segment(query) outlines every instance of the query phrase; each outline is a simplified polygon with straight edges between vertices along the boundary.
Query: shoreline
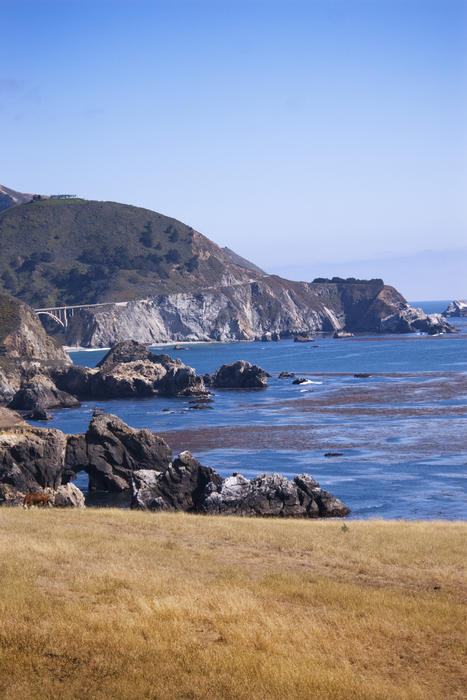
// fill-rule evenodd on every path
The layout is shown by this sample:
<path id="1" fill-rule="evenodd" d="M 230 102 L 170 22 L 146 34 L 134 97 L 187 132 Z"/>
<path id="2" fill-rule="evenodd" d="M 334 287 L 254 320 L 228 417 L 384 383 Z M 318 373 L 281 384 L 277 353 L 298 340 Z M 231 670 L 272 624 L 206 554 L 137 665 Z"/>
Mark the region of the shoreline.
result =
<path id="1" fill-rule="evenodd" d="M 315 337 L 320 340 L 334 340 L 340 343 L 347 342 L 358 342 L 407 341 L 412 340 L 416 341 L 439 340 L 445 339 L 450 340 L 465 340 L 467 337 L 467 333 L 442 333 L 433 335 L 418 333 L 396 334 L 376 334 L 372 335 L 364 334 L 351 337 L 335 338 L 329 334 L 322 334 L 314 333 Z M 189 346 L 206 345 L 234 345 L 258 343 L 266 345 L 282 343 L 289 341 L 293 341 L 293 337 L 288 338 L 283 338 L 279 341 L 245 340 L 236 340 L 218 341 L 214 340 L 200 341 L 166 341 L 153 344 L 141 343 L 149 348 L 165 348 L 177 345 Z M 112 347 L 96 347 L 74 346 L 61 345 L 67 353 L 76 352 L 86 352 L 109 351 Z M 317 347 L 313 342 L 309 342 L 308 347 Z"/>

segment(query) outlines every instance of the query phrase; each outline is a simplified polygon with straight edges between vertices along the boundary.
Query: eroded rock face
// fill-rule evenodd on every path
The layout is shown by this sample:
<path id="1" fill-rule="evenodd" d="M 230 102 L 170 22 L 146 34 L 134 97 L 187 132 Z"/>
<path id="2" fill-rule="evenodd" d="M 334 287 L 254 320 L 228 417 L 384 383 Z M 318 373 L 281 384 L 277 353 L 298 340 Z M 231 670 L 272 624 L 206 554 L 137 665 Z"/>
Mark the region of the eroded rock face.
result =
<path id="1" fill-rule="evenodd" d="M 36 428 L 25 426 L 0 431 L 0 483 L 8 485 L 21 492 L 36 492 L 48 487 L 55 489 L 62 484 L 64 468 L 64 460 L 66 445 L 66 437 L 60 430 L 45 428 Z"/>
<path id="2" fill-rule="evenodd" d="M 21 388 L 21 385 L 30 381 L 43 370 L 46 374 L 50 368 L 65 367 L 71 365 L 71 359 L 63 349 L 50 337 L 46 333 L 39 319 L 31 308 L 6 294 L 0 292 L 0 402 L 9 403 Z M 42 376 L 40 381 L 45 380 Z"/>
<path id="3" fill-rule="evenodd" d="M 214 470 L 203 466 L 188 452 L 183 452 L 165 472 L 158 474 L 153 472 L 148 475 L 135 472 L 133 486 L 132 507 L 148 510 L 177 510 L 213 514 L 272 517 L 343 517 L 351 512 L 341 501 L 319 487 L 318 483 L 307 474 L 296 476 L 293 482 L 278 474 L 262 474 L 251 481 L 238 474 L 223 480 Z"/>
<path id="4" fill-rule="evenodd" d="M 213 375 L 204 375 L 205 383 L 209 386 L 217 388 L 265 388 L 267 385 L 267 378 L 271 376 L 263 369 L 244 360 L 240 360 L 233 363 L 223 365 L 217 369 Z"/>
<path id="5" fill-rule="evenodd" d="M 419 331 L 428 333 L 429 335 L 440 333 L 456 333 L 457 329 L 451 324 L 440 314 L 425 314 L 422 309 L 404 305 L 396 312 L 388 316 L 381 319 L 380 326 L 381 331 L 387 333 L 411 333 Z"/>
<path id="6" fill-rule="evenodd" d="M 181 453 L 165 471 L 157 475 L 148 476 L 135 471 L 132 498 L 132 507 L 157 511 L 161 510 L 195 512 L 199 512 L 199 504 L 204 494 L 212 485 L 216 487 L 221 485 L 222 481 L 221 477 L 211 468 L 202 466 L 189 452 L 185 451 Z"/>
<path id="7" fill-rule="evenodd" d="M 105 399 L 110 398 L 122 398 L 140 396 L 145 397 L 157 395 L 176 396 L 193 396 L 206 394 L 203 378 L 198 376 L 193 368 L 186 366 L 178 359 L 173 359 L 168 354 L 152 354 L 145 346 L 133 341 L 125 341 L 113 347 L 94 369 L 73 366 L 58 370 L 52 375 L 56 384 L 60 389 L 74 394 L 81 398 Z"/>
<path id="8" fill-rule="evenodd" d="M 380 319 L 393 313 L 406 301 L 394 288 L 384 285 L 381 280 L 350 283 L 319 283 L 295 282 L 272 275 L 266 275 L 254 280 L 227 282 L 219 286 L 154 296 L 148 299 L 136 300 L 120 306 L 115 304 L 81 311 L 74 316 L 67 329 L 67 344 L 91 347 L 106 347 L 129 336 L 143 343 L 204 341 L 271 340 L 298 335 L 312 335 L 317 332 L 331 333 L 344 328 L 354 332 L 380 332 Z"/>
<path id="9" fill-rule="evenodd" d="M 172 455 L 170 448 L 165 441 L 146 429 L 140 430 L 131 428 L 116 416 L 109 414 L 101 414 L 93 417 L 85 435 L 68 436 L 65 463 L 65 467 L 68 477 L 82 470 L 89 474 L 89 489 L 118 492 L 130 488 L 134 472 L 139 470 L 164 471 L 169 467 Z"/>

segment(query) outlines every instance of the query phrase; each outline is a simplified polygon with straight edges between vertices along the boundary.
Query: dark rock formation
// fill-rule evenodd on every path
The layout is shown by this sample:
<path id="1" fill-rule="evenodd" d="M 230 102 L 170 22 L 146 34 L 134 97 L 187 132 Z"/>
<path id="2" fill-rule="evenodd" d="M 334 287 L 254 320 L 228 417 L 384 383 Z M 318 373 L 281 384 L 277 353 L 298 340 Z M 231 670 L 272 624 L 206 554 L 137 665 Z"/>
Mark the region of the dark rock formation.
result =
<path id="1" fill-rule="evenodd" d="M 240 360 L 233 363 L 223 365 L 217 369 L 213 375 L 205 375 L 204 379 L 207 386 L 218 388 L 233 388 L 237 389 L 244 388 L 263 388 L 267 386 L 267 378 L 271 376 L 263 369 L 244 360 Z"/>
<path id="2" fill-rule="evenodd" d="M 269 331 L 265 333 L 259 338 L 257 338 L 257 340 L 261 340 L 261 342 L 276 342 L 280 341 L 280 334 L 277 332 L 269 332 Z"/>
<path id="3" fill-rule="evenodd" d="M 59 390 L 49 378 L 42 377 L 39 379 L 23 383 L 20 388 L 15 394 L 8 406 L 11 409 L 27 411 L 43 411 L 50 409 L 63 407 L 68 408 L 80 406 L 80 402 L 72 395 L 64 391 Z"/>
<path id="4" fill-rule="evenodd" d="M 162 395 L 169 396 L 196 396 L 206 394 L 203 378 L 198 376 L 193 368 L 186 366 L 178 359 L 172 359 L 168 354 L 154 354 L 144 346 L 134 341 L 123 341 L 110 350 L 94 369 L 75 366 L 59 369 L 51 374 L 58 387 L 79 397 L 99 399 Z"/>
<path id="5" fill-rule="evenodd" d="M 326 517 L 348 515 L 349 509 L 323 489 L 308 475 L 296 476 L 293 482 L 277 474 L 263 474 L 250 481 L 239 475 L 224 480 L 213 469 L 203 466 L 188 452 L 183 452 L 171 463 L 171 449 L 163 439 L 146 430 L 134 430 L 115 416 L 95 413 L 86 434 L 66 436 L 58 430 L 31 427 L 21 422 L 0 430 L 0 504 L 20 505 L 26 494 L 48 494 L 50 505 L 82 507 L 84 499 L 78 488 L 70 482 L 80 470 L 89 474 L 89 489 L 110 492 L 119 492 L 132 489 L 132 507 L 152 510 L 181 510 L 190 512 L 293 517 Z"/>
<path id="6" fill-rule="evenodd" d="M 130 427 L 117 417 L 110 414 L 98 414 L 93 417 L 85 435 L 68 436 L 64 470 L 70 475 L 82 470 L 89 474 L 89 490 L 122 491 L 130 488 L 134 470 L 165 471 L 171 462 L 172 453 L 166 442 L 147 429 L 137 430 Z"/>
<path id="7" fill-rule="evenodd" d="M 279 374 L 279 379 L 287 378 L 291 378 L 295 377 L 295 373 L 284 371 Z"/>
<path id="8" fill-rule="evenodd" d="M 46 409 L 42 408 L 34 408 L 33 410 L 27 411 L 23 413 L 23 417 L 27 420 L 36 421 L 47 421 L 52 419 L 53 417 Z"/>
<path id="9" fill-rule="evenodd" d="M 251 481 L 238 474 L 223 480 L 214 470 L 203 466 L 188 452 L 183 452 L 174 462 L 172 466 L 162 474 L 135 473 L 132 500 L 132 507 L 150 510 L 181 510 L 192 512 L 216 514 L 250 516 L 301 517 L 341 517 L 347 515 L 350 511 L 343 503 L 319 487 L 318 483 L 307 474 L 296 476 L 293 482 L 278 474 L 262 474 Z"/>
<path id="10" fill-rule="evenodd" d="M 101 369 L 109 369 L 116 364 L 132 362 L 140 360 L 147 360 L 156 357 L 146 346 L 133 340 L 129 339 L 119 342 L 113 346 L 97 364 L 96 366 Z M 163 355 L 164 360 L 171 361 L 171 358 L 167 355 Z"/>
<path id="11" fill-rule="evenodd" d="M 442 314 L 444 318 L 445 317 L 467 317 L 467 301 L 463 300 L 456 300 L 451 302 Z"/>
<path id="12" fill-rule="evenodd" d="M 307 378 L 303 377 L 298 377 L 300 378 L 296 378 L 292 383 L 294 385 L 298 385 L 308 383 L 309 381 Z"/>
<path id="13" fill-rule="evenodd" d="M 371 374 L 367 373 L 356 373 L 355 375 L 354 373 L 354 378 L 368 378 L 372 376 Z"/>
<path id="14" fill-rule="evenodd" d="M 66 450 L 66 437 L 61 431 L 48 428 L 34 428 L 29 426 L 0 430 L 0 483 L 5 484 L 22 493 L 37 492 L 48 487 L 55 489 L 63 483 L 65 448 Z"/>
<path id="15" fill-rule="evenodd" d="M 180 510 L 190 512 L 196 512 L 200 511 L 199 504 L 203 499 L 207 489 L 220 487 L 223 480 L 215 471 L 208 467 L 203 466 L 187 451 L 181 453 L 163 473 L 158 474 L 135 473 L 132 500 L 132 507 L 150 510 Z"/>

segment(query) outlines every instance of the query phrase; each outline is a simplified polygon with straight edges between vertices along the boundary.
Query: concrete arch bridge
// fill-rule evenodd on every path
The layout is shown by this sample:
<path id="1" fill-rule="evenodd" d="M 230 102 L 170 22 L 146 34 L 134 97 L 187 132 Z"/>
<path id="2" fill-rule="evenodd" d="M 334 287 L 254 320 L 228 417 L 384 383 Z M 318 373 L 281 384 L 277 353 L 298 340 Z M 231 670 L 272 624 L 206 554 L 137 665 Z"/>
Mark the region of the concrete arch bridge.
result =
<path id="1" fill-rule="evenodd" d="M 123 302 L 112 302 L 81 305 L 63 306 L 34 309 L 37 316 L 46 316 L 52 319 L 60 326 L 64 329 L 66 329 L 75 312 L 101 307 L 118 306 L 125 306 L 130 302 L 127 301 Z"/>

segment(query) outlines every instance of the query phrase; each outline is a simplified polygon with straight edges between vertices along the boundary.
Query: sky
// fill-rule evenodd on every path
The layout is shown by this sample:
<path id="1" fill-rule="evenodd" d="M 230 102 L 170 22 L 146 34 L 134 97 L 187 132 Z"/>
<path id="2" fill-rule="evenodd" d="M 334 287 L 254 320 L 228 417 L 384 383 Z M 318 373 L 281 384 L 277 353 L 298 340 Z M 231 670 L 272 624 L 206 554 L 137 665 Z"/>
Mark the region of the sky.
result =
<path id="1" fill-rule="evenodd" d="M 69 192 L 91 199 L 118 201 L 146 207 L 181 220 L 271 272 L 299 279 L 336 275 L 382 277 L 410 299 L 451 299 L 467 295 L 467 0 L 0 0 L 0 182 L 13 189 L 47 194 Z"/>

